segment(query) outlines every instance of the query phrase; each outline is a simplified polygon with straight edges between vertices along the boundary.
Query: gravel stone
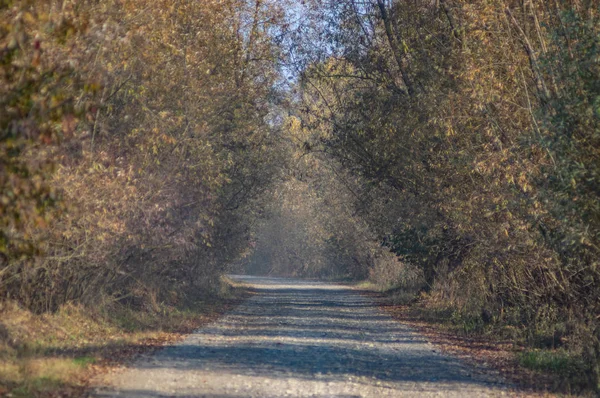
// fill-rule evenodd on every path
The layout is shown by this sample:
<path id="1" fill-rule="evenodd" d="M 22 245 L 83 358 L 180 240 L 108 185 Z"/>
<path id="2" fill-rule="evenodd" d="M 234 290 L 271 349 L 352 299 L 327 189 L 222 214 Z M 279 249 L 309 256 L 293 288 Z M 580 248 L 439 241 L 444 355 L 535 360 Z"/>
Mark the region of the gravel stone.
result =
<path id="1" fill-rule="evenodd" d="M 369 397 L 494 397 L 515 395 L 508 387 L 484 372 L 470 368 L 455 358 L 442 354 L 422 336 L 380 311 L 376 303 L 345 286 L 303 280 L 242 276 L 234 276 L 238 280 L 253 285 L 257 294 L 219 320 L 195 332 L 179 343 L 139 358 L 124 370 L 97 380 L 92 395 L 98 397 L 212 397 L 216 398 L 259 397 L 331 397 L 340 398 Z"/>

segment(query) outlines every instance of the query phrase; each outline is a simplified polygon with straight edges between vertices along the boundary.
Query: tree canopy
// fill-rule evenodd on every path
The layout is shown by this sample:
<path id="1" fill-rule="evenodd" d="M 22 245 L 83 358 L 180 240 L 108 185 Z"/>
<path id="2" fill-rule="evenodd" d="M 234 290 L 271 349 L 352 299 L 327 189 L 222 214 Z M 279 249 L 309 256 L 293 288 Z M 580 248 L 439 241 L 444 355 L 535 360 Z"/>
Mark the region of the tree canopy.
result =
<path id="1" fill-rule="evenodd" d="M 133 305 L 181 299 L 191 290 L 211 290 L 219 276 L 233 269 L 283 275 L 374 280 L 386 287 L 399 287 L 443 307 L 474 331 L 501 324 L 521 331 L 531 346 L 566 345 L 584 360 L 587 387 L 598 388 L 600 374 L 600 7 L 594 0 L 178 0 L 174 1 L 122 0 L 13 0 L 0 3 L 0 297 L 39 312 L 51 311 L 68 302 L 93 303 L 99 299 L 128 301 Z"/>

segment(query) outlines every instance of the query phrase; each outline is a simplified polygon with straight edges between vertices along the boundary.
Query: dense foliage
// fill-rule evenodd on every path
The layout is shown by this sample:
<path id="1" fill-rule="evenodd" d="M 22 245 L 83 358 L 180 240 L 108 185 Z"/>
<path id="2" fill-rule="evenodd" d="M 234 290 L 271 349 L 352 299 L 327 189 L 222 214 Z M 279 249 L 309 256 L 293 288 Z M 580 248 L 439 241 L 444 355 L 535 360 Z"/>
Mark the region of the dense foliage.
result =
<path id="1" fill-rule="evenodd" d="M 471 332 L 501 325 L 537 347 L 567 347 L 587 364 L 581 372 L 588 387 L 599 388 L 600 364 L 600 7 L 591 0 L 289 0 L 108 0 L 17 0 L 0 2 L 0 296 L 37 311 L 53 310 L 69 300 L 87 304 L 112 299 L 152 307 L 155 302 L 184 300 L 189 291 L 208 290 L 232 264 L 262 273 L 361 279 L 368 277 L 387 287 L 403 287 L 448 311 Z"/>
<path id="2" fill-rule="evenodd" d="M 560 1 L 441 0 L 437 1 L 316 1 L 307 5 L 309 16 L 319 11 L 325 23 L 316 20 L 304 26 L 306 36 L 325 44 L 319 58 L 299 45 L 296 56 L 303 68 L 299 117 L 313 133 L 305 145 L 333 158 L 361 182 L 363 193 L 356 205 L 381 240 L 408 265 L 416 266 L 424 273 L 424 290 L 475 329 L 495 322 L 525 330 L 529 341 L 536 346 L 558 346 L 567 343 L 590 364 L 588 384 L 596 387 L 600 371 L 600 272 L 598 266 L 600 245 L 599 158 L 599 9 L 596 2 Z"/>
<path id="3" fill-rule="evenodd" d="M 247 251 L 247 221 L 254 213 L 247 206 L 279 171 L 273 166 L 283 154 L 277 151 L 275 126 L 267 124 L 268 98 L 279 75 L 276 68 L 277 48 L 270 32 L 283 16 L 279 7 L 265 2 L 225 1 L 33 1 L 1 3 L 2 74 L 0 154 L 1 215 L 0 256 L 0 296 L 15 299 L 35 310 L 51 310 L 68 301 L 96 302 L 103 296 L 139 303 L 181 299 L 190 288 L 209 289 L 226 264 Z"/>

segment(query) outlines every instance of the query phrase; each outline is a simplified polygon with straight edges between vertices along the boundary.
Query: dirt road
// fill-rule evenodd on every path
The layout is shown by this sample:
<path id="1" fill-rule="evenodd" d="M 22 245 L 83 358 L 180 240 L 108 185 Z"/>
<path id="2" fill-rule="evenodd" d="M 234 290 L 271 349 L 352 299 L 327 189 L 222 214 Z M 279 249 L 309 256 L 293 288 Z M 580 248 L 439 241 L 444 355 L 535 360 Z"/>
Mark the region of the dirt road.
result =
<path id="1" fill-rule="evenodd" d="M 99 380 L 93 394 L 98 397 L 217 397 L 221 398 L 254 397 L 400 397 L 409 396 L 428 397 L 439 396 L 458 397 L 513 396 L 508 388 L 482 373 L 469 368 L 454 358 L 445 356 L 418 334 L 379 311 L 375 302 L 343 286 L 299 280 L 255 277 L 235 277 L 253 285 L 258 293 L 235 310 L 215 323 L 197 331 L 180 343 L 139 359 L 122 371 Z"/>

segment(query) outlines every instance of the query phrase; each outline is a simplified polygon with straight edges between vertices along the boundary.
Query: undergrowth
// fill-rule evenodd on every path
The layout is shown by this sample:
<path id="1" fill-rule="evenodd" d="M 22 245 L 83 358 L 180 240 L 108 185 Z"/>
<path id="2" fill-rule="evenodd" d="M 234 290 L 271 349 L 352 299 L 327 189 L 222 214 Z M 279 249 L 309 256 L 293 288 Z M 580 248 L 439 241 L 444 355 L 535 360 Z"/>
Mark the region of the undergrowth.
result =
<path id="1" fill-rule="evenodd" d="M 124 360 L 132 355 L 173 340 L 215 317 L 243 295 L 244 288 L 224 280 L 221 288 L 210 297 L 198 295 L 177 306 L 161 304 L 157 308 L 133 307 L 116 302 L 93 308 L 70 304 L 64 305 L 55 313 L 35 314 L 12 302 L 0 303 L 0 396 L 9 395 L 15 397 L 78 396 L 82 394 L 90 377 L 108 364 Z"/>
<path id="2" fill-rule="evenodd" d="M 503 317 L 488 317 L 485 311 L 470 311 L 451 300 L 442 300 L 436 291 L 426 293 L 412 286 L 394 286 L 378 284 L 371 281 L 362 281 L 354 285 L 361 290 L 375 291 L 384 295 L 388 304 L 403 307 L 408 319 L 426 323 L 438 330 L 469 340 L 475 338 L 502 345 L 511 344 L 513 348 L 510 355 L 514 356 L 514 364 L 535 379 L 541 377 L 552 382 L 546 385 L 557 392 L 572 394 L 593 394 L 600 390 L 600 386 L 595 386 L 590 362 L 585 360 L 581 342 L 574 335 L 570 338 L 556 337 L 563 336 L 560 332 L 565 328 L 561 323 L 552 324 L 548 322 L 533 333 L 531 329 L 515 323 L 512 314 L 507 314 Z"/>

